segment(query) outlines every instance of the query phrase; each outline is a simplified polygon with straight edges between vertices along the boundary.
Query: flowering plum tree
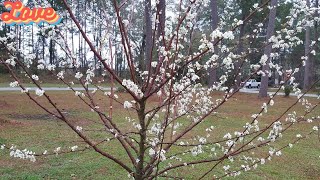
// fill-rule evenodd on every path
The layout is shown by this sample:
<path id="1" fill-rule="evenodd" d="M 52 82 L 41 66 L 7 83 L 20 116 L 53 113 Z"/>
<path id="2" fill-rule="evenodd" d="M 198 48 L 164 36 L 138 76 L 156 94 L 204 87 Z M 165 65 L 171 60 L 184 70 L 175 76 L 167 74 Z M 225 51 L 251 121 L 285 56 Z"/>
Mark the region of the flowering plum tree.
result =
<path id="1" fill-rule="evenodd" d="M 304 55 L 299 66 L 286 69 L 279 63 L 280 53 L 285 52 L 289 54 L 292 49 L 304 42 L 297 36 L 304 32 L 305 28 L 313 25 L 318 19 L 310 19 L 309 15 L 320 9 L 307 7 L 305 1 L 298 0 L 286 1 L 280 0 L 272 7 L 269 0 L 264 1 L 260 4 L 253 4 L 248 15 L 240 20 L 234 18 L 234 13 L 223 12 L 217 28 L 210 32 L 205 31 L 206 24 L 199 16 L 210 4 L 209 0 L 199 0 L 164 2 L 166 6 L 159 6 L 159 1 L 145 1 L 151 3 L 150 17 L 152 21 L 152 47 L 144 47 L 151 52 L 139 51 L 140 44 L 144 44 L 144 38 L 135 36 L 137 31 L 143 32 L 143 27 L 138 27 L 133 23 L 139 15 L 139 11 L 133 6 L 141 2 L 112 0 L 104 2 L 105 12 L 95 17 L 105 33 L 101 35 L 100 43 L 94 42 L 92 33 L 82 27 L 83 21 L 89 21 L 90 16 L 79 19 L 74 11 L 74 3 L 68 0 L 63 0 L 65 11 L 58 12 L 64 19 L 62 23 L 54 27 L 45 25 L 40 28 L 41 33 L 47 33 L 59 45 L 61 50 L 66 56 L 57 64 L 48 64 L 45 59 L 38 62 L 37 68 L 55 74 L 62 84 L 67 85 L 88 109 L 97 115 L 103 130 L 98 132 L 109 137 L 99 141 L 86 132 L 87 128 L 74 124 L 41 86 L 41 76 L 33 74 L 30 68 L 36 57 L 33 53 L 17 48 L 15 33 L 9 33 L 0 39 L 1 45 L 8 58 L 1 57 L 0 61 L 10 72 L 15 81 L 9 84 L 13 87 L 19 86 L 24 94 L 37 105 L 49 114 L 62 121 L 89 146 L 83 147 L 73 146 L 68 152 L 76 152 L 86 150 L 93 150 L 117 164 L 127 172 L 129 177 L 136 179 L 154 179 L 158 177 L 183 178 L 183 174 L 176 173 L 176 169 L 191 169 L 206 164 L 203 171 L 197 178 L 236 176 L 242 172 L 253 169 L 282 154 L 282 150 L 305 138 L 308 134 L 298 134 L 292 142 L 281 146 L 274 146 L 282 137 L 286 131 L 302 122 L 314 123 L 320 117 L 311 113 L 318 107 L 320 101 L 316 104 L 312 104 L 303 96 L 309 91 L 301 92 L 295 80 L 295 74 L 304 67 L 305 57 Z M 211 115 L 218 116 L 219 110 L 243 87 L 234 86 L 239 75 L 245 81 L 257 75 L 264 76 L 271 76 L 273 72 L 289 74 L 289 78 L 284 79 L 276 92 L 270 93 L 258 112 L 247 115 L 247 122 L 233 131 L 225 131 L 223 135 L 214 133 L 216 126 L 214 121 L 207 123 Z M 244 23 L 252 22 L 259 15 L 267 13 L 275 7 L 289 6 L 289 14 L 282 18 L 269 39 L 260 38 L 266 26 L 260 22 L 252 25 L 253 29 L 249 35 L 240 35 L 246 38 L 249 44 L 255 41 L 261 41 L 261 47 L 244 46 L 241 52 L 233 47 L 242 40 L 239 36 L 239 27 Z M 79 58 L 74 54 L 66 33 L 69 28 L 76 28 L 92 54 L 92 58 L 98 59 L 99 63 L 89 65 L 84 72 Z M 287 107 L 285 111 L 276 115 L 274 119 L 264 122 L 262 118 L 275 103 L 275 97 L 287 83 L 291 84 L 297 97 L 295 102 Z M 19 149 L 15 146 L 2 145 L 0 149 L 9 150 L 12 156 L 36 161 L 36 157 L 64 153 L 60 147 L 51 152 L 38 153 Z M 119 97 L 112 82 L 111 89 L 106 90 L 93 80 L 97 75 L 97 65 L 103 69 L 102 79 L 109 78 L 120 85 L 130 97 L 126 99 Z M 121 78 L 114 69 L 115 56 L 120 50 L 129 74 L 127 78 Z M 122 126 L 113 115 L 115 104 L 120 104 L 125 112 L 129 111 L 125 118 L 127 128 Z M 126 153 L 125 157 L 118 157 L 99 145 L 111 142 L 117 143 L 122 147 L 118 150 Z M 15 68 L 19 68 L 37 87 L 34 94 L 18 78 Z M 208 76 L 208 69 L 215 69 L 221 72 L 213 85 L 208 87 L 201 80 Z M 76 90 L 65 78 L 67 68 L 72 68 L 73 78 L 83 86 L 83 91 Z M 291 109 L 300 102 L 305 108 L 305 114 L 298 114 Z M 139 58 L 146 56 L 148 65 L 139 67 Z M 254 54 L 259 56 L 260 61 L 253 63 L 247 59 Z M 317 44 L 318 40 L 312 41 L 307 54 L 314 53 L 313 46 Z M 99 100 L 94 97 L 97 92 L 103 92 L 105 99 Z M 46 99 L 52 107 L 49 108 L 40 102 L 39 98 Z M 107 110 L 98 106 L 103 102 L 110 102 Z M 192 38 L 195 31 L 202 33 L 200 39 Z M 310 134 L 319 130 L 316 124 L 310 130 Z M 159 17 L 165 24 L 164 29 L 160 29 Z M 269 47 L 268 56 L 262 53 L 265 47 Z M 246 67 L 251 70 L 245 74 L 240 70 Z M 197 47 L 191 54 L 189 44 Z M 234 70 L 234 62 L 238 63 L 239 70 Z M 164 7 L 166 8 L 165 18 L 161 15 Z M 226 4 L 236 3 L 232 0 L 228 0 Z M 92 93 L 89 85 L 95 87 Z M 153 101 L 158 98 L 158 103 Z M 218 91 L 223 92 L 214 95 Z M 253 154 L 258 151 L 262 153 Z"/>

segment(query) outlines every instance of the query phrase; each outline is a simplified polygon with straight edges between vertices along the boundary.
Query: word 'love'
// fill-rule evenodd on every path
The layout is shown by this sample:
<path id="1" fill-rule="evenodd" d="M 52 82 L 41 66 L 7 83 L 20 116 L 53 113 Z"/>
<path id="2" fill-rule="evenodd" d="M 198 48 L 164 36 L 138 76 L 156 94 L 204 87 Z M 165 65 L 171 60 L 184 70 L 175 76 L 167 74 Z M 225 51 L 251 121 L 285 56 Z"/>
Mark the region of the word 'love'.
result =
<path id="1" fill-rule="evenodd" d="M 38 25 L 44 22 L 46 22 L 49 24 L 54 25 L 58 24 L 61 20 L 60 16 L 59 16 L 53 8 L 35 8 L 31 9 L 23 5 L 22 2 L 18 1 L 14 2 L 7 1 L 3 3 L 6 9 L 10 10 L 10 12 L 5 12 L 1 14 L 1 19 L 8 25 L 16 25 L 14 24 L 21 25 L 28 25 L 34 23 L 38 24 Z"/>

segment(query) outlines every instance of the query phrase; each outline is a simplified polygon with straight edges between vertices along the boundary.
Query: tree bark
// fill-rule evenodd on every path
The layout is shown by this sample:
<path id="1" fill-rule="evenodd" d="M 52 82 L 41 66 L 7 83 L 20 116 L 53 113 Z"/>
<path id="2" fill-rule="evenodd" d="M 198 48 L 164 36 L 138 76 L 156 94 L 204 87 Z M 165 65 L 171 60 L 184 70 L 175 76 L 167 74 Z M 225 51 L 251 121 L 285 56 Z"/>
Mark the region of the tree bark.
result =
<path id="1" fill-rule="evenodd" d="M 234 73 L 235 78 L 234 87 L 235 89 L 239 87 L 240 87 L 241 81 L 241 65 L 239 59 L 234 63 L 235 69 L 235 75 Z M 240 31 L 239 35 L 237 51 L 237 55 L 241 55 L 243 51 L 243 44 L 242 39 L 245 33 L 245 25 L 244 23 L 240 25 Z M 243 22 L 246 16 L 244 12 L 244 10 L 242 10 L 242 18 Z"/>
<path id="2" fill-rule="evenodd" d="M 50 64 L 54 64 L 54 55 L 55 57 L 54 52 L 54 43 L 52 38 L 50 39 L 49 50 L 49 62 Z"/>
<path id="3" fill-rule="evenodd" d="M 210 1 L 211 17 L 211 23 L 212 31 L 216 30 L 218 26 L 219 17 L 218 16 L 218 5 L 217 0 L 212 0 Z M 209 68 L 208 86 L 211 87 L 217 82 L 217 71 L 215 67 L 211 67 L 213 68 Z M 215 46 L 214 50 L 214 54 L 217 54 L 218 52 L 218 50 Z M 215 41 L 214 39 L 213 41 Z"/>
<path id="4" fill-rule="evenodd" d="M 164 0 L 159 0 L 159 7 L 160 13 L 159 17 L 158 30 L 158 38 L 160 38 L 164 32 L 165 26 L 166 12 L 165 14 L 166 8 L 166 1 Z M 162 42 L 162 39 L 159 39 L 159 42 Z"/>
<path id="5" fill-rule="evenodd" d="M 151 12 L 151 0 L 145 0 L 145 34 L 146 38 L 145 39 L 146 43 L 145 56 L 146 69 L 149 69 L 150 64 L 152 57 L 152 29 Z"/>
<path id="6" fill-rule="evenodd" d="M 312 64 L 313 62 L 312 69 L 312 82 L 314 82 L 320 77 L 317 77 L 317 64 L 314 56 L 312 60 Z M 319 38 L 319 33 L 318 29 L 319 25 L 317 20 L 315 23 L 314 30 L 314 40 L 320 39 Z M 315 8 L 319 8 L 319 0 L 315 0 Z M 316 11 L 315 16 L 315 17 L 319 17 L 319 15 L 318 11 Z M 318 51 L 320 49 L 317 47 L 314 49 Z"/>
<path id="7" fill-rule="evenodd" d="M 264 52 L 264 54 L 268 56 L 268 61 L 267 59 L 266 65 L 264 65 L 262 69 L 265 74 L 261 79 L 261 87 L 259 91 L 259 96 L 260 98 L 267 97 L 268 95 L 267 90 L 268 92 L 268 82 L 269 78 L 270 70 L 269 64 L 271 60 L 270 55 L 272 51 L 272 46 L 273 45 L 269 44 L 265 47 Z M 275 25 L 276 12 L 277 0 L 271 0 L 271 5 L 272 9 L 270 11 L 269 16 L 269 20 L 267 28 L 267 33 L 266 38 L 267 42 L 265 43 L 268 43 L 268 41 L 274 33 Z"/>
<path id="8" fill-rule="evenodd" d="M 139 149 L 138 158 L 137 162 L 136 169 L 135 179 L 140 180 L 144 179 L 144 170 L 143 172 L 144 166 L 146 146 L 146 140 L 147 136 L 146 131 L 147 131 L 145 121 L 145 107 L 146 103 L 143 99 L 140 103 L 139 101 L 139 109 L 137 110 L 139 122 L 141 129 L 139 132 L 140 139 L 139 142 Z"/>
<path id="9" fill-rule="evenodd" d="M 309 54 L 310 50 L 310 32 L 311 34 L 310 26 L 308 26 L 306 27 L 305 40 L 305 56 L 307 59 L 305 61 L 304 81 L 303 89 L 306 90 L 310 88 L 311 84 L 311 80 L 312 70 L 311 71 L 312 65 L 311 58 Z M 310 0 L 306 0 L 308 8 L 310 8 Z"/>

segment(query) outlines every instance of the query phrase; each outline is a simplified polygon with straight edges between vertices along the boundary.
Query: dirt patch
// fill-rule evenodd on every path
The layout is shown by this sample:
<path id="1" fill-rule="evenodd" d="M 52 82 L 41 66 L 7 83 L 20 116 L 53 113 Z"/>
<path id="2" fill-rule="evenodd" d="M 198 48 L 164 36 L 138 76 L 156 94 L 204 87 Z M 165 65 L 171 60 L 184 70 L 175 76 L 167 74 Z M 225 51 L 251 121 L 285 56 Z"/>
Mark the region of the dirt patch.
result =
<path id="1" fill-rule="evenodd" d="M 52 115 L 44 114 L 36 114 L 30 115 L 24 114 L 20 114 L 12 113 L 14 114 L 9 114 L 7 115 L 9 118 L 21 120 L 23 119 L 26 120 L 24 119 L 31 120 L 55 120 L 55 119 Z"/>
<path id="2" fill-rule="evenodd" d="M 2 119 L 0 116 L 0 128 L 1 128 L 5 125 L 10 123 L 10 121 L 5 119 Z"/>
<path id="3" fill-rule="evenodd" d="M 24 123 L 19 121 L 13 120 L 3 119 L 5 118 L 0 117 L 0 129 L 8 125 L 18 126 L 23 125 L 24 125 Z"/>
<path id="4" fill-rule="evenodd" d="M 5 101 L 4 100 L 0 100 L 0 107 L 1 109 L 10 107 L 10 105 Z"/>
<path id="5" fill-rule="evenodd" d="M 98 120 L 100 119 L 95 120 L 89 119 L 79 118 L 81 119 L 77 118 L 73 119 L 71 117 L 70 121 L 75 125 L 82 126 L 86 126 L 91 125 L 97 123 L 102 123 Z"/>

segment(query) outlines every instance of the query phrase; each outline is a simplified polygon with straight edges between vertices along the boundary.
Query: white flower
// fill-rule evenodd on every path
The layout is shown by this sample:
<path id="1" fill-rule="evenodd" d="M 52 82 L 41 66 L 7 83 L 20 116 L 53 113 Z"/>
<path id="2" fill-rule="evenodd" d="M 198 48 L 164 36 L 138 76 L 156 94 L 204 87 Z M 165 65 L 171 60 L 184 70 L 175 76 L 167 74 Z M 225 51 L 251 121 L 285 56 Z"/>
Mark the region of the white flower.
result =
<path id="1" fill-rule="evenodd" d="M 264 102 L 261 108 L 264 110 L 265 113 L 267 113 L 267 104 L 265 103 Z"/>
<path id="2" fill-rule="evenodd" d="M 26 149 L 22 150 L 16 149 L 15 147 L 11 147 L 10 150 L 10 156 L 13 157 L 23 159 L 28 159 L 33 162 L 37 161 L 36 160 L 34 155 L 35 153 L 31 151 Z"/>
<path id="3" fill-rule="evenodd" d="M 256 71 L 260 69 L 261 65 L 251 65 L 251 69 L 252 68 Z"/>
<path id="4" fill-rule="evenodd" d="M 319 127 L 318 126 L 314 126 L 313 129 L 314 131 L 318 131 L 319 129 Z"/>
<path id="5" fill-rule="evenodd" d="M 226 165 L 228 166 L 223 166 L 223 169 L 226 171 L 230 169 L 230 165 Z"/>
<path id="6" fill-rule="evenodd" d="M 75 151 L 78 147 L 79 146 L 73 146 L 72 148 L 71 146 L 71 151 Z"/>
<path id="7" fill-rule="evenodd" d="M 25 90 L 21 89 L 21 93 L 25 93 L 29 92 L 30 88 L 26 88 Z"/>
<path id="8" fill-rule="evenodd" d="M 206 138 L 202 137 L 199 139 L 199 141 L 201 144 L 205 144 L 207 142 Z"/>
<path id="9" fill-rule="evenodd" d="M 301 134 L 297 134 L 296 137 L 298 138 L 302 138 L 302 135 Z"/>
<path id="10" fill-rule="evenodd" d="M 11 66 L 15 66 L 16 64 L 15 60 L 13 59 L 9 59 L 4 62 L 11 65 Z"/>
<path id="11" fill-rule="evenodd" d="M 2 150 L 6 147 L 5 146 L 3 143 L 0 147 L 1 151 Z"/>
<path id="12" fill-rule="evenodd" d="M 64 71 L 60 71 L 57 75 L 58 79 L 64 79 Z"/>
<path id="13" fill-rule="evenodd" d="M 55 65 L 51 65 L 51 64 L 47 66 L 47 69 L 50 71 L 54 71 L 56 66 Z"/>
<path id="14" fill-rule="evenodd" d="M 35 92 L 37 96 L 41 96 L 46 92 L 44 90 L 37 88 Z"/>
<path id="15" fill-rule="evenodd" d="M 274 100 L 272 98 L 270 101 L 270 106 L 273 106 L 274 104 Z"/>
<path id="16" fill-rule="evenodd" d="M 143 95 L 142 91 L 139 89 L 138 85 L 137 85 L 133 82 L 131 80 L 127 80 L 125 78 L 122 82 L 122 85 L 126 87 L 136 95 L 140 97 L 144 96 Z"/>
<path id="17" fill-rule="evenodd" d="M 253 114 L 251 117 L 255 119 L 260 115 L 258 114 Z"/>
<path id="18" fill-rule="evenodd" d="M 290 143 L 288 144 L 289 148 L 292 148 L 293 146 L 294 145 Z"/>
<path id="19" fill-rule="evenodd" d="M 61 150 L 61 147 L 57 147 L 54 151 L 57 155 Z"/>
<path id="20" fill-rule="evenodd" d="M 22 88 L 21 93 L 28 93 L 30 88 L 26 88 L 24 91 Z"/>
<path id="21" fill-rule="evenodd" d="M 241 20 L 240 19 L 237 23 L 238 26 L 243 24 L 243 21 Z"/>
<path id="22" fill-rule="evenodd" d="M 76 130 L 79 132 L 81 132 L 83 128 L 79 126 L 76 126 Z"/>
<path id="23" fill-rule="evenodd" d="M 260 161 L 262 165 L 265 164 L 265 159 L 262 158 Z"/>
<path id="24" fill-rule="evenodd" d="M 154 61 L 152 62 L 151 63 L 152 68 L 153 67 L 157 67 L 158 62 Z"/>
<path id="25" fill-rule="evenodd" d="M 261 59 L 260 60 L 260 64 L 265 65 L 266 65 L 267 59 L 268 61 L 268 56 L 266 55 L 262 55 Z"/>
<path id="26" fill-rule="evenodd" d="M 185 166 L 189 165 L 187 163 L 183 163 L 184 167 Z"/>
<path id="27" fill-rule="evenodd" d="M 155 150 L 151 148 L 149 150 L 149 155 L 152 156 L 156 154 Z"/>
<path id="28" fill-rule="evenodd" d="M 124 108 L 127 109 L 132 108 L 132 104 L 130 102 L 126 101 L 124 103 Z"/>
<path id="29" fill-rule="evenodd" d="M 75 78 L 80 79 L 83 77 L 83 74 L 79 72 L 78 72 L 75 74 Z"/>
<path id="30" fill-rule="evenodd" d="M 275 149 L 271 148 L 269 150 L 269 155 L 272 156 L 274 155 Z"/>
<path id="31" fill-rule="evenodd" d="M 40 78 L 36 75 L 32 75 L 32 79 L 35 79 L 33 80 L 38 81 L 39 79 Z"/>
<path id="32" fill-rule="evenodd" d="M 16 87 L 20 84 L 16 81 L 10 83 L 10 87 Z"/>
<path id="33" fill-rule="evenodd" d="M 41 70 L 45 69 L 45 68 L 43 64 L 39 64 L 38 66 L 37 64 L 37 69 Z"/>
<path id="34" fill-rule="evenodd" d="M 140 124 L 135 124 L 134 127 L 139 130 L 143 129 L 142 128 Z"/>
<path id="35" fill-rule="evenodd" d="M 281 156 L 282 154 L 282 152 L 281 151 L 277 151 L 276 154 L 276 156 Z"/>
<path id="36" fill-rule="evenodd" d="M 232 137 L 233 136 L 229 133 L 226 134 L 226 136 L 225 134 L 223 138 L 226 139 L 231 139 Z"/>
<path id="37" fill-rule="evenodd" d="M 230 140 L 229 139 L 226 143 L 227 146 L 230 147 L 234 145 L 234 141 Z"/>
<path id="38" fill-rule="evenodd" d="M 150 132 L 150 133 L 155 134 L 159 134 L 161 131 L 161 125 L 158 123 L 156 123 L 151 127 Z"/>
<path id="39" fill-rule="evenodd" d="M 77 91 L 75 92 L 75 96 L 80 96 L 81 94 L 81 92 Z"/>
<path id="40" fill-rule="evenodd" d="M 122 21 L 125 27 L 127 27 L 129 25 L 129 21 L 125 19 L 125 20 Z"/>
<path id="41" fill-rule="evenodd" d="M 226 40 L 227 39 L 233 40 L 235 38 L 232 31 L 228 31 L 224 33 L 223 36 Z"/>
<path id="42" fill-rule="evenodd" d="M 223 35 L 223 33 L 217 29 L 215 30 L 211 33 L 211 37 L 212 39 L 221 38 Z"/>
<path id="43" fill-rule="evenodd" d="M 166 156 L 165 155 L 166 151 L 162 149 L 160 152 L 160 158 L 163 162 L 164 161 L 166 160 Z"/>

